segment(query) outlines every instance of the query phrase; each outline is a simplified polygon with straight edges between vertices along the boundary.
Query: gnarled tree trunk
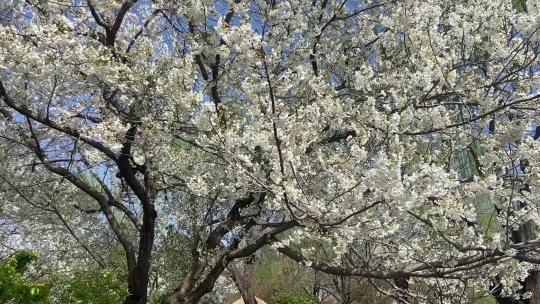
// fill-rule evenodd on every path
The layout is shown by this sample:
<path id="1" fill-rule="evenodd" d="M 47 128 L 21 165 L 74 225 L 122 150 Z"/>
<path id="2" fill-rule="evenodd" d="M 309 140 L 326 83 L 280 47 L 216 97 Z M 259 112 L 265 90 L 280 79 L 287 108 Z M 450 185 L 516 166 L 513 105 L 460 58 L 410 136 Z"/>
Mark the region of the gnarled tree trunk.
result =
<path id="1" fill-rule="evenodd" d="M 252 278 L 253 268 L 253 264 L 250 259 L 243 264 L 242 270 L 240 270 L 234 265 L 230 264 L 228 268 L 230 275 L 239 291 L 245 304 L 257 304 L 255 296 L 253 291 L 251 282 Z"/>

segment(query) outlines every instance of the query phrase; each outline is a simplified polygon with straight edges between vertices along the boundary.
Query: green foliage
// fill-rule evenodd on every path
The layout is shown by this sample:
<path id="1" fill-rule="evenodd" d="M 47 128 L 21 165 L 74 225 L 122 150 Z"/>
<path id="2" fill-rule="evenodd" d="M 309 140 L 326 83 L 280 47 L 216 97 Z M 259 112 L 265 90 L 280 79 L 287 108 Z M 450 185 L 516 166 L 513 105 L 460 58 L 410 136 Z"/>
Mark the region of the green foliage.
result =
<path id="1" fill-rule="evenodd" d="M 9 259 L 8 260 L 8 264 L 13 267 L 16 271 L 17 273 L 22 274 L 26 271 L 29 265 L 29 264 L 38 259 L 38 254 L 32 251 L 20 251 L 15 254 Z"/>
<path id="2" fill-rule="evenodd" d="M 82 269 L 68 277 L 64 275 L 56 274 L 42 281 L 35 281 L 24 276 L 30 264 L 40 258 L 37 253 L 30 251 L 19 251 L 0 264 L 0 304 L 8 303 L 23 304 L 48 304 L 55 303 L 62 304 L 66 303 L 81 304 L 113 304 L 122 303 L 128 293 L 124 278 L 116 272 L 93 269 Z"/>
<path id="3" fill-rule="evenodd" d="M 513 0 L 513 6 L 517 11 L 522 12 L 527 12 L 526 1 L 527 0 Z"/>
<path id="4" fill-rule="evenodd" d="M 474 304 L 497 304 L 497 303 L 496 299 L 492 296 L 485 296 L 487 297 L 483 297 L 474 301 Z"/>
<path id="5" fill-rule="evenodd" d="M 468 291 L 467 289 L 469 301 L 473 304 L 497 304 L 497 300 L 489 293 L 490 288 L 487 286 L 483 284 L 474 283 L 471 287 L 470 285 Z"/>
<path id="6" fill-rule="evenodd" d="M 24 275 L 29 265 L 39 257 L 35 252 L 29 251 L 21 251 L 12 255 L 4 262 L 0 262 L 0 304 L 12 302 L 19 304 L 36 304 L 49 303 L 48 299 L 49 287 L 47 283 L 34 281 L 25 277 Z"/>
<path id="7" fill-rule="evenodd" d="M 262 299 L 270 299 L 276 291 L 284 292 L 305 293 L 305 286 L 313 286 L 314 282 L 314 271 L 299 264 L 295 261 L 280 255 L 273 248 L 264 248 L 259 253 L 253 268 L 252 281 L 252 287 L 256 295 Z M 306 242 L 306 246 L 314 245 Z"/>
<path id="8" fill-rule="evenodd" d="M 317 302 L 315 298 L 311 295 L 306 293 L 281 292 L 280 292 L 273 295 L 271 299 L 270 304 L 316 304 Z"/>
<path id="9" fill-rule="evenodd" d="M 95 177 L 91 174 L 87 172 L 81 172 L 77 174 L 79 178 L 80 178 L 88 185 L 95 190 L 100 191 L 101 191 L 101 185 L 97 178 Z"/>
<path id="10" fill-rule="evenodd" d="M 110 271 L 96 270 L 88 270 L 86 271 L 81 271 L 68 278 L 60 278 L 55 281 L 56 288 L 52 290 L 56 303 L 92 304 L 111 304 L 122 303 L 128 292 L 125 280 L 119 274 Z"/>
<path id="11" fill-rule="evenodd" d="M 475 207 L 477 214 L 478 223 L 480 228 L 486 236 L 491 236 L 495 233 L 499 233 L 503 231 L 502 226 L 497 218 L 495 207 L 487 194 L 478 194 L 474 199 L 473 203 Z"/>
<path id="12" fill-rule="evenodd" d="M 278 286 L 281 282 L 285 280 L 283 272 L 284 264 L 282 258 L 270 251 L 265 251 L 264 257 L 260 260 L 264 263 L 259 263 L 255 265 L 253 272 L 253 279 L 255 282 L 255 284 L 262 284 L 274 286 Z"/>
<path id="13" fill-rule="evenodd" d="M 189 249 L 191 245 L 191 241 L 188 237 L 169 227 L 164 238 L 154 248 L 155 252 L 153 258 L 153 263 L 151 271 L 161 278 L 160 282 L 159 291 L 155 291 L 150 294 L 149 303 L 155 304 L 162 303 L 170 294 L 177 287 L 178 279 L 184 277 L 191 265 L 191 257 Z M 202 299 L 200 303 L 205 303 Z"/>
<path id="14" fill-rule="evenodd" d="M 174 151 L 180 152 L 181 151 L 189 150 L 191 146 L 190 145 L 189 143 L 179 138 L 173 138 L 170 143 L 170 145 Z"/>

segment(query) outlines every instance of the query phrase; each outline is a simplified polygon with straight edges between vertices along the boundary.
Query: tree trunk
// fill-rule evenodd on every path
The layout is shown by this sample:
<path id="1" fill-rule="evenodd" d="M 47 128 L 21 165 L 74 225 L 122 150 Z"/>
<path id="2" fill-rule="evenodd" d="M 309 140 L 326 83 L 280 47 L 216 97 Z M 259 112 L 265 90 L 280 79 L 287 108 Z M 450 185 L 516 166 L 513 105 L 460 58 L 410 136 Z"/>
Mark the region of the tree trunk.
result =
<path id="1" fill-rule="evenodd" d="M 525 299 L 521 299 L 517 300 L 510 297 L 502 297 L 495 295 L 498 304 L 540 304 L 540 276 L 538 271 L 531 271 L 529 275 L 522 284 L 523 286 L 523 292 L 530 292 L 532 297 Z"/>
<path id="2" fill-rule="evenodd" d="M 320 276 L 317 270 L 314 269 L 314 278 L 313 291 L 313 295 L 319 304 L 320 303 L 320 299 L 319 295 L 320 291 Z"/>
<path id="3" fill-rule="evenodd" d="M 188 298 L 184 298 L 176 297 L 171 296 L 171 297 L 167 299 L 164 303 L 171 304 L 194 304 L 197 302 L 189 300 Z"/>
<path id="4" fill-rule="evenodd" d="M 522 283 L 522 293 L 531 292 L 531 297 L 526 299 L 521 299 L 517 300 L 510 297 L 502 297 L 498 294 L 502 288 L 502 286 L 493 292 L 498 304 L 540 304 L 540 276 L 538 271 L 534 270 L 530 271 L 528 277 Z M 512 243 L 521 243 L 527 241 L 536 239 L 535 225 L 531 220 L 521 226 L 518 230 L 512 232 Z"/>
<path id="5" fill-rule="evenodd" d="M 505 298 L 501 297 L 496 293 L 500 293 L 502 286 L 493 292 L 498 304 L 540 304 L 540 297 L 539 278 L 538 271 L 530 271 L 528 276 L 522 284 L 523 292 L 531 292 L 531 297 L 527 299 L 517 300 L 510 298 Z M 530 240 L 534 240 L 537 236 L 535 224 L 531 221 L 530 221 L 521 225 L 518 230 L 511 231 L 511 239 L 514 244 L 524 242 Z M 524 173 L 526 173 L 529 162 L 525 159 L 520 159 L 520 170 Z M 540 136 L 540 125 L 535 128 L 534 140 L 537 140 Z M 526 183 L 520 191 L 530 191 L 529 187 Z M 491 121 L 490 123 L 490 131 L 491 129 Z"/>
<path id="6" fill-rule="evenodd" d="M 526 278 L 525 283 L 525 287 L 526 291 L 531 292 L 531 297 L 524 302 L 527 304 L 540 304 L 540 276 L 538 271 L 531 271 L 528 277 Z"/>
<path id="7" fill-rule="evenodd" d="M 230 264 L 228 268 L 232 278 L 240 293 L 245 304 L 257 304 L 255 296 L 252 288 L 251 279 L 252 281 L 253 266 L 252 261 L 246 261 L 243 266 L 243 271 L 238 270 L 234 265 Z"/>
<path id="8" fill-rule="evenodd" d="M 398 278 L 394 280 L 394 284 L 401 290 L 398 290 L 398 296 L 397 303 L 400 304 L 407 304 L 412 302 L 412 301 L 406 292 L 408 290 L 409 284 L 408 279 L 409 281 L 409 277 L 401 277 L 403 278 Z"/>
<path id="9" fill-rule="evenodd" d="M 146 204 L 143 215 L 143 224 L 140 230 L 140 234 L 138 256 L 137 262 L 135 268 L 129 273 L 128 286 L 129 295 L 124 302 L 126 304 L 146 304 L 148 301 L 148 290 L 150 271 L 151 258 L 155 233 L 155 224 L 156 212 L 152 204 Z"/>
<path id="10" fill-rule="evenodd" d="M 199 303 L 202 297 L 212 291 L 213 287 L 213 283 L 209 284 L 208 282 L 203 280 L 200 285 L 199 284 L 195 290 L 185 291 L 180 288 L 175 290 L 168 298 L 163 301 L 163 304 L 192 304 Z"/>

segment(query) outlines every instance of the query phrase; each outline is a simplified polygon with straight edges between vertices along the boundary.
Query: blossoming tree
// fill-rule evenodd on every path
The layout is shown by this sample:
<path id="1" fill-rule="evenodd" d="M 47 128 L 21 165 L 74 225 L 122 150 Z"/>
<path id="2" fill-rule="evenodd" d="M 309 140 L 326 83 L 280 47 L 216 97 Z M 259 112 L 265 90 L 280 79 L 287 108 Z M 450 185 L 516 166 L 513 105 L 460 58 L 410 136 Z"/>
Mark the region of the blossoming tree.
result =
<path id="1" fill-rule="evenodd" d="M 191 252 L 191 267 L 167 298 L 166 303 L 195 303 L 208 293 L 232 261 L 252 255 L 267 244 L 293 259 L 326 273 L 393 281 L 405 293 L 426 302 L 428 286 L 437 286 L 447 300 L 466 287 L 502 296 L 520 296 L 521 281 L 531 276 L 539 259 L 536 232 L 540 194 L 540 156 L 538 112 L 540 2 L 536 1 L 486 0 L 471 1 L 415 0 L 250 0 L 120 1 L 14 0 L 0 3 L 0 50 L 1 144 L 5 162 L 2 171 L 3 211 L 15 215 L 27 210 L 69 212 L 69 217 L 61 217 L 73 238 L 82 233 L 83 227 L 111 232 L 125 254 L 129 293 L 126 303 L 147 303 L 153 253 L 171 228 L 190 238 L 189 247 L 175 249 Z M 80 239 L 81 250 L 99 262 L 100 256 Z M 332 249 L 326 259 L 314 253 L 322 248 Z M 85 195 L 84 204 L 73 199 Z"/>

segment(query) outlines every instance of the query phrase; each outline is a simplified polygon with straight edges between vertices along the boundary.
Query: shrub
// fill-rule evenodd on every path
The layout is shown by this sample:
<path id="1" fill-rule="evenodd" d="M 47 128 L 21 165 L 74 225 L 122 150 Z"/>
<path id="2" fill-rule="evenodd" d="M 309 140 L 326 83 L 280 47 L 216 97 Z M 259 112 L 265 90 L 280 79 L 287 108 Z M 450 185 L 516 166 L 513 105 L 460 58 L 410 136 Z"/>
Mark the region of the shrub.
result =
<path id="1" fill-rule="evenodd" d="M 281 292 L 274 294 L 271 299 L 270 304 L 316 304 L 317 302 L 314 296 L 306 293 Z"/>
<path id="2" fill-rule="evenodd" d="M 55 286 L 52 291 L 55 299 L 55 303 L 99 304 L 113 304 L 122 303 L 124 299 L 128 294 L 127 287 L 122 277 L 119 273 L 97 269 L 82 269 L 69 276 L 59 276 L 53 280 Z"/>
<path id="3" fill-rule="evenodd" d="M 38 259 L 38 254 L 31 251 L 19 251 L 8 258 L 7 261 L 0 261 L 0 303 L 34 304 L 48 303 L 49 285 L 43 282 L 35 281 L 25 277 L 25 273 L 29 265 L 34 261 Z"/>

